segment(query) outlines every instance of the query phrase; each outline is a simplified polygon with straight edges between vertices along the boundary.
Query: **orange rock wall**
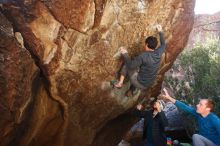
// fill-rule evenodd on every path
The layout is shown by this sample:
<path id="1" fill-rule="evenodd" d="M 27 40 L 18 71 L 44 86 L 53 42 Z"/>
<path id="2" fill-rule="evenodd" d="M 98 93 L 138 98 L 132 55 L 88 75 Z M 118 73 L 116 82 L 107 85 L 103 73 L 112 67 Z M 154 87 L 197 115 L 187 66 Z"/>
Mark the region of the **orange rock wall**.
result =
<path id="1" fill-rule="evenodd" d="M 1 140 L 0 145 L 6 146 L 11 144 L 21 146 L 37 146 L 42 145 L 51 146 L 108 145 L 116 145 L 127 129 L 132 123 L 132 118 L 127 112 L 136 105 L 138 99 L 124 98 L 120 98 L 112 96 L 111 92 L 104 90 L 101 87 L 104 82 L 114 79 L 120 62 L 112 57 L 120 46 L 127 46 L 132 57 L 143 49 L 145 36 L 152 35 L 158 36 L 154 26 L 157 24 L 162 24 L 167 44 L 166 52 L 163 56 L 160 69 L 156 80 L 150 91 L 146 93 L 146 97 L 154 96 L 159 93 L 164 73 L 171 67 L 177 56 L 182 50 L 187 42 L 188 36 L 192 28 L 194 16 L 194 0 L 162 0 L 158 1 L 142 0 L 97 0 L 93 1 L 65 0 L 36 1 L 26 0 L 19 0 L 15 2 L 9 1 L 1 5 L 1 22 L 7 29 L 7 31 L 1 27 L 1 36 L 0 47 L 1 45 L 0 58 L 1 92 L 0 111 L 3 111 L 3 118 L 0 119 L 0 125 L 1 129 L 0 136 Z M 24 47 L 19 42 L 22 38 L 24 42 Z M 18 32 L 20 39 L 15 39 Z"/>

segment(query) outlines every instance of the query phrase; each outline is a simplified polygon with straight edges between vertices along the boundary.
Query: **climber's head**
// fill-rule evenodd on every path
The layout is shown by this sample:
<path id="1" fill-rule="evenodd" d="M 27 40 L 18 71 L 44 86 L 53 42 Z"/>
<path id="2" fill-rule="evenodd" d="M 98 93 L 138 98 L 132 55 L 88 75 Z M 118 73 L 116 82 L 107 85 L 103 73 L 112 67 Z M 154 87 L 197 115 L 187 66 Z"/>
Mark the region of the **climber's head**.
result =
<path id="1" fill-rule="evenodd" d="M 149 51 L 147 50 L 149 49 L 153 50 L 152 51 L 156 49 L 158 42 L 157 38 L 153 36 L 150 36 L 146 38 L 145 43 L 145 50 Z"/>

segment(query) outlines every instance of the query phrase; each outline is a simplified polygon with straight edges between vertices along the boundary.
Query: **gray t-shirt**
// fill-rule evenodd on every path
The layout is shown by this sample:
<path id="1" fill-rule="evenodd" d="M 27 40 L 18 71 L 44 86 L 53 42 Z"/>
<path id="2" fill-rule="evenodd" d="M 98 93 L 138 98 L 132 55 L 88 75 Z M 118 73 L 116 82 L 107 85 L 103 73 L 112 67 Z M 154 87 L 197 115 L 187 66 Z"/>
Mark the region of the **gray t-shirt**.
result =
<path id="1" fill-rule="evenodd" d="M 139 69 L 137 79 L 139 82 L 141 84 L 146 87 L 152 84 L 156 77 L 157 72 L 159 68 L 160 62 L 161 57 L 164 51 L 166 46 L 162 31 L 159 33 L 160 37 L 160 47 L 151 52 L 152 51 L 146 51 L 142 53 L 136 57 L 132 60 L 130 58 L 128 54 L 128 53 L 123 54 L 124 59 L 128 70 Z"/>

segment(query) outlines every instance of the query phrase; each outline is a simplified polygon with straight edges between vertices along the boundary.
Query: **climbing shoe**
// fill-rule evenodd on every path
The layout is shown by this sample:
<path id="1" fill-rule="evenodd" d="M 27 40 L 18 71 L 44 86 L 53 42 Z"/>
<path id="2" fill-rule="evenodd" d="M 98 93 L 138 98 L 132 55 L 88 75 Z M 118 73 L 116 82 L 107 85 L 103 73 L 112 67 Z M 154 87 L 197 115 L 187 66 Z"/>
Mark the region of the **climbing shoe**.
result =
<path id="1" fill-rule="evenodd" d="M 110 81 L 111 85 L 114 87 L 119 89 L 123 87 L 123 84 L 121 85 L 118 84 L 118 81 Z"/>

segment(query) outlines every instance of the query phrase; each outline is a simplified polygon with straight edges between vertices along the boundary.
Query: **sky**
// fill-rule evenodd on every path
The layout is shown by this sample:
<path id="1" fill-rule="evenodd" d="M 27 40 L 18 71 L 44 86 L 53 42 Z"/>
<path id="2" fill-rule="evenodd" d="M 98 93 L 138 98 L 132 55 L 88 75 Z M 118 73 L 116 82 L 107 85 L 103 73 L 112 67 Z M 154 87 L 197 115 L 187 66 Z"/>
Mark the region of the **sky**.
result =
<path id="1" fill-rule="evenodd" d="M 195 11 L 195 14 L 213 14 L 219 11 L 220 11 L 220 0 L 196 0 L 196 3 L 194 11 Z"/>

